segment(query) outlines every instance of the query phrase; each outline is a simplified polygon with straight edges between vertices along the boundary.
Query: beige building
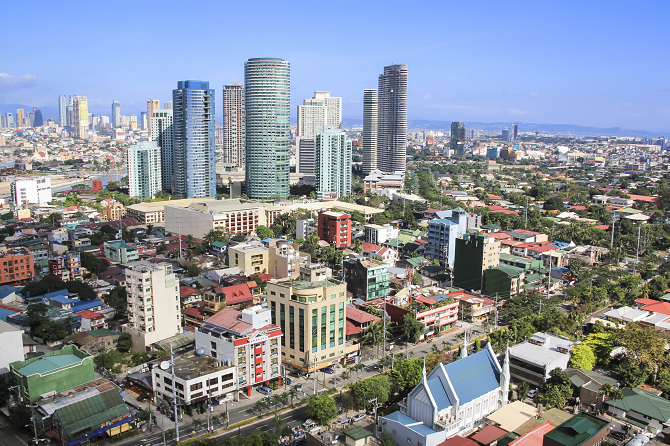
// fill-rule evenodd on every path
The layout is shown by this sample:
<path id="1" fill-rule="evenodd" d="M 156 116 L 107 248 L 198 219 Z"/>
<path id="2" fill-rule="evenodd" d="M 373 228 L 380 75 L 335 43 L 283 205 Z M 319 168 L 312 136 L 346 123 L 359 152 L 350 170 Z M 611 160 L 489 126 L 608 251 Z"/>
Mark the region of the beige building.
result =
<path id="1" fill-rule="evenodd" d="M 105 199 L 100 202 L 102 209 L 102 213 L 107 221 L 114 220 L 118 220 L 126 216 L 126 210 L 123 204 L 113 199 Z"/>
<path id="2" fill-rule="evenodd" d="M 299 252 L 299 245 L 293 243 L 287 240 L 274 240 L 270 242 L 269 251 L 269 271 L 268 273 L 278 278 L 295 278 L 300 276 L 300 268 L 309 265 L 311 261 L 311 256 L 305 253 Z"/>
<path id="3" fill-rule="evenodd" d="M 181 318 L 179 284 L 172 270 L 172 266 L 168 263 L 154 264 L 147 261 L 137 261 L 129 264 L 125 271 L 128 308 L 128 322 L 123 328 L 123 332 L 131 333 L 134 351 L 139 352 L 149 349 L 149 345 L 183 332 Z"/>
<path id="4" fill-rule="evenodd" d="M 166 206 L 188 206 L 195 202 L 199 202 L 216 201 L 212 198 L 190 198 L 192 199 L 172 200 L 146 203 L 142 203 L 131 205 L 126 208 L 127 216 L 130 218 L 134 218 L 143 224 L 152 224 L 161 223 L 165 221 L 164 211 Z"/>
<path id="5" fill-rule="evenodd" d="M 357 345 L 347 345 L 346 336 L 346 306 L 347 296 L 345 283 L 332 278 L 326 278 L 326 268 L 318 265 L 301 267 L 301 280 L 273 281 L 267 283 L 267 295 L 271 311 L 272 323 L 280 327 L 284 335 L 281 340 L 282 344 L 282 362 L 298 369 L 310 371 L 323 368 L 345 360 L 348 354 L 359 350 Z M 322 280 L 313 282 L 302 279 L 311 277 L 317 269 L 323 269 Z"/>
<path id="6" fill-rule="evenodd" d="M 268 271 L 269 253 L 269 249 L 256 240 L 240 243 L 234 246 L 229 246 L 228 250 L 229 260 L 229 267 L 238 267 L 247 275 L 252 275 L 255 273 L 265 273 L 272 274 Z"/>
<path id="7" fill-rule="evenodd" d="M 148 134 L 151 135 L 151 119 L 153 116 L 153 111 L 159 109 L 160 109 L 160 101 L 156 99 L 151 99 L 147 100 L 147 118 Z"/>

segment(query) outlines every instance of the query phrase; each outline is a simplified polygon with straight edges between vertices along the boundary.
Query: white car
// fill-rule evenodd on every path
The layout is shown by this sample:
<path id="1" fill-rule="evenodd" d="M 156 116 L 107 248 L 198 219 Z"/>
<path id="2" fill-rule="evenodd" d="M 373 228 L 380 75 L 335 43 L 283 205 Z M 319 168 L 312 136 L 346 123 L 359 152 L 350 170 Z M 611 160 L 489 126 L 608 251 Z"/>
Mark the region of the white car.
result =
<path id="1" fill-rule="evenodd" d="M 359 421 L 367 417 L 365 413 L 360 413 L 352 417 L 352 421 L 355 422 Z"/>
<path id="2" fill-rule="evenodd" d="M 349 418 L 344 418 L 336 421 L 335 424 L 337 424 L 341 425 L 348 424 L 350 420 Z"/>
<path id="3" fill-rule="evenodd" d="M 533 398 L 539 393 L 538 389 L 532 389 L 527 393 L 527 397 L 532 398 Z"/>

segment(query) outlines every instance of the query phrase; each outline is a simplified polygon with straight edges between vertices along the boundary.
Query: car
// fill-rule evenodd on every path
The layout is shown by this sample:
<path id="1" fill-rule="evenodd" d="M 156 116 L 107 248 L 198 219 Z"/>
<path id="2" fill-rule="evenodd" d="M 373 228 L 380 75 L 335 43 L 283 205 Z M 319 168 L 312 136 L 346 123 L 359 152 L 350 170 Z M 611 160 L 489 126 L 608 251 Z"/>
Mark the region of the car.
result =
<path id="1" fill-rule="evenodd" d="M 290 446 L 303 446 L 306 444 L 306 440 L 305 438 L 301 438 L 291 443 Z"/>
<path id="2" fill-rule="evenodd" d="M 334 374 L 335 372 L 332 368 L 328 367 L 326 367 L 320 370 L 321 371 L 328 374 Z"/>
<path id="3" fill-rule="evenodd" d="M 349 423 L 350 421 L 350 419 L 348 418 L 345 418 L 341 419 L 337 419 L 339 420 L 335 421 L 335 424 L 344 425 Z"/>
<path id="4" fill-rule="evenodd" d="M 352 417 L 352 421 L 355 422 L 359 421 L 367 417 L 365 413 L 360 413 Z"/>
<path id="5" fill-rule="evenodd" d="M 292 384 L 292 380 L 289 378 L 285 378 L 285 381 L 286 385 L 290 385 Z"/>
<path id="6" fill-rule="evenodd" d="M 296 391 L 300 392 L 304 391 L 303 390 L 302 384 L 297 384 L 295 388 L 296 388 Z"/>
<path id="7" fill-rule="evenodd" d="M 137 399 L 139 402 L 143 402 L 148 401 L 150 400 L 150 396 L 148 393 L 144 393 L 140 395 L 139 395 Z"/>
<path id="8" fill-rule="evenodd" d="M 257 388 L 257 391 L 265 395 L 271 395 L 272 393 L 272 389 L 269 389 L 271 388 L 264 386 L 262 386 Z"/>
<path id="9" fill-rule="evenodd" d="M 533 398 L 539 393 L 538 389 L 532 389 L 527 393 L 527 397 L 532 398 Z"/>

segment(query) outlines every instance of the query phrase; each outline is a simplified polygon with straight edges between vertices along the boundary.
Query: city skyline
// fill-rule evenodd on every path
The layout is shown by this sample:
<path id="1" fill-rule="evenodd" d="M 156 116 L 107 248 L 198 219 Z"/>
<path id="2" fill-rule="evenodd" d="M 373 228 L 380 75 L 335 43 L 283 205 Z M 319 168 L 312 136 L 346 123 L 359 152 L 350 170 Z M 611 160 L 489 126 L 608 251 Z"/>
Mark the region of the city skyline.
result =
<path id="1" fill-rule="evenodd" d="M 147 2 L 127 13 L 108 5 L 97 5 L 91 10 L 71 6 L 40 8 L 27 20 L 9 21 L 0 33 L 8 38 L 19 34 L 35 54 L 26 58 L 21 46 L 8 47 L 0 77 L 0 113 L 12 112 L 4 104 L 24 104 L 37 107 L 57 107 L 58 95 L 80 95 L 89 97 L 89 110 L 96 115 L 109 115 L 111 100 L 119 100 L 124 114 L 141 114 L 150 98 L 166 101 L 175 82 L 180 79 L 207 79 L 215 90 L 234 82 L 243 82 L 243 62 L 252 57 L 278 57 L 292 62 L 291 121 L 295 123 L 296 106 L 314 91 L 326 90 L 343 99 L 343 117 L 363 117 L 362 89 L 376 87 L 377 67 L 400 63 L 410 65 L 412 81 L 408 94 L 408 120 L 551 123 L 664 131 L 670 129 L 670 90 L 663 75 L 670 63 L 662 56 L 663 23 L 670 6 L 660 1 L 630 9 L 622 2 L 609 2 L 606 9 L 599 5 L 574 2 L 551 5 L 526 2 L 510 5 L 490 3 L 479 5 L 430 3 L 395 14 L 392 6 L 380 10 L 373 5 L 346 3 L 329 12 L 333 20 L 350 20 L 368 15 L 376 18 L 357 33 L 328 35 L 323 39 L 301 39 L 297 33 L 282 33 L 271 35 L 276 18 L 287 13 L 284 6 L 267 3 L 258 8 L 253 22 L 261 31 L 241 44 L 227 49 L 225 58 L 206 57 L 212 46 L 194 47 L 179 36 L 144 35 L 143 22 L 170 24 L 172 6 Z M 80 43 L 82 52 L 99 56 L 73 62 L 40 43 L 44 36 L 57 32 L 64 21 L 88 23 L 96 16 L 107 19 L 87 28 L 87 38 Z M 119 54 L 119 49 L 159 42 L 161 46 L 171 47 L 183 54 L 180 64 L 156 70 L 141 62 L 141 56 L 124 54 L 123 62 L 103 55 Z M 211 42 L 243 35 L 244 20 L 230 22 L 221 36 L 213 29 L 186 24 L 186 34 L 195 32 Z M 299 23 L 318 11 L 295 6 L 285 20 Z M 431 31 L 430 17 L 457 16 L 446 32 L 438 27 Z M 646 61 L 648 69 L 627 68 L 616 62 L 625 55 L 634 55 L 634 61 Z M 245 5 L 233 5 L 226 12 L 234 16 L 245 16 Z M 207 1 L 202 8 L 214 15 L 224 7 Z M 7 16 L 22 17 L 17 3 L 7 5 Z M 383 30 L 388 26 L 405 27 L 407 31 L 387 35 Z M 37 28 L 39 33 L 24 33 L 26 23 Z M 460 53 L 458 67 L 452 63 L 454 53 Z M 133 76 L 127 74 L 128 66 L 133 66 Z M 217 103 L 217 115 L 222 116 L 221 106 Z M 376 41 L 373 52 L 368 42 Z"/>

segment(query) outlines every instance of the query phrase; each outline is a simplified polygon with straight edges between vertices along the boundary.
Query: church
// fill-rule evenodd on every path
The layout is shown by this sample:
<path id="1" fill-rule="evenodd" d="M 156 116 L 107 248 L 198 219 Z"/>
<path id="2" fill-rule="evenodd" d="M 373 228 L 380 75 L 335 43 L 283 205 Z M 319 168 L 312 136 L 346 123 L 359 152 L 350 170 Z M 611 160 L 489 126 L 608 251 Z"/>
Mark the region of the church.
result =
<path id="1" fill-rule="evenodd" d="M 508 403 L 508 391 L 510 383 L 509 360 L 509 351 L 506 352 L 502 368 L 488 343 L 486 348 L 468 356 L 466 348 L 457 361 L 444 365 L 440 363 L 428 376 L 424 367 L 421 381 L 400 404 L 400 410 L 378 419 L 378 430 L 388 432 L 397 445 L 418 446 L 436 446 L 454 435 L 461 435 L 478 426 L 482 419 Z"/>

